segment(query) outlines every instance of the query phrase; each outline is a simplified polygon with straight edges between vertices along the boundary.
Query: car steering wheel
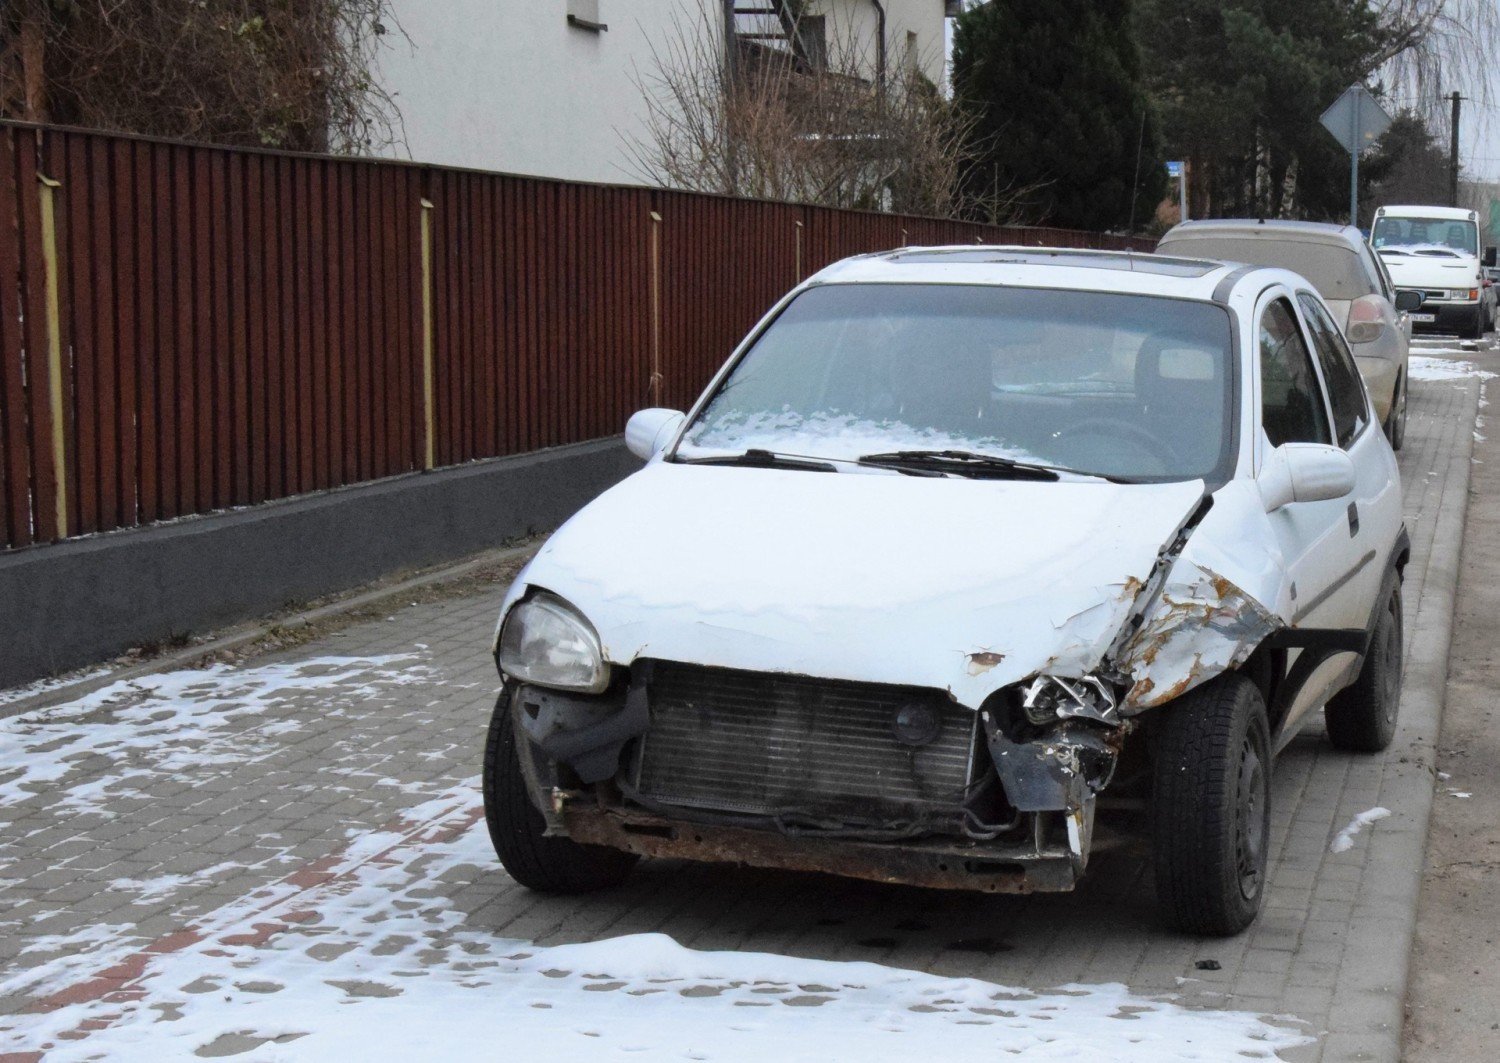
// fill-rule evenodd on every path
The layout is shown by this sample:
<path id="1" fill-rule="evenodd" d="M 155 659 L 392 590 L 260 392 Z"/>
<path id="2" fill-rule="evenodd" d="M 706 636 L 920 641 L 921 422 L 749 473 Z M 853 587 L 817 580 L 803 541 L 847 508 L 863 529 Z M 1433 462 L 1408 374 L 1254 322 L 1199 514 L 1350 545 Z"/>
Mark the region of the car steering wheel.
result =
<path id="1" fill-rule="evenodd" d="M 1063 428 L 1054 437 L 1055 443 L 1065 450 L 1075 441 L 1083 438 L 1098 437 L 1109 444 L 1113 456 L 1118 456 L 1121 447 L 1127 448 L 1126 455 L 1132 450 L 1144 458 L 1143 467 L 1130 471 L 1150 475 L 1164 474 L 1177 462 L 1177 455 L 1170 447 L 1137 425 L 1115 418 L 1095 418 Z M 1115 468 L 1122 474 L 1128 474 L 1126 470 Z"/>

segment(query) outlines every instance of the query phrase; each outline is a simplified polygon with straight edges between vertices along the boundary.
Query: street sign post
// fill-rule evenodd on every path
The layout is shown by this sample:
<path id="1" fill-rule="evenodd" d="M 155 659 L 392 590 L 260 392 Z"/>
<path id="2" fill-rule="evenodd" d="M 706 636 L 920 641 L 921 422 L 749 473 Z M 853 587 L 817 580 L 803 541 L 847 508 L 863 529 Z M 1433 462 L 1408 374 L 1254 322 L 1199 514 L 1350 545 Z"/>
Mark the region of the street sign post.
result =
<path id="1" fill-rule="evenodd" d="M 1166 170 L 1170 179 L 1176 179 L 1179 185 L 1180 216 L 1179 221 L 1188 221 L 1185 185 L 1185 162 L 1178 160 L 1166 161 Z"/>
<path id="2" fill-rule="evenodd" d="M 1379 102 L 1361 85 L 1357 84 L 1348 88 L 1320 117 L 1320 122 L 1351 155 L 1350 200 L 1350 225 L 1358 226 L 1358 163 L 1361 152 L 1375 141 L 1391 123 L 1392 118 Z"/>

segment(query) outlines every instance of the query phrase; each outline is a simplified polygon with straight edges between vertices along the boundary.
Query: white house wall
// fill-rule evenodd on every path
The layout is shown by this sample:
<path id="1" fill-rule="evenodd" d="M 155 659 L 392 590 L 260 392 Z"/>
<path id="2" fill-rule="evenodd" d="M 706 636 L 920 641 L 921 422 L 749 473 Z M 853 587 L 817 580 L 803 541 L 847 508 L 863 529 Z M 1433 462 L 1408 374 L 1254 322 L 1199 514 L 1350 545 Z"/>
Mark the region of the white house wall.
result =
<path id="1" fill-rule="evenodd" d="M 933 84 L 943 85 L 945 58 L 943 0 L 883 0 L 886 17 L 887 66 L 892 75 L 912 59 Z M 829 22 L 828 34 L 830 41 L 852 38 L 861 42 L 862 61 L 867 77 L 874 74 L 876 52 L 874 47 L 879 21 L 878 11 L 872 0 L 816 0 L 808 7 L 811 13 L 826 15 Z M 908 53 L 908 33 L 915 34 L 915 51 Z"/>
<path id="2" fill-rule="evenodd" d="M 629 137 L 643 134 L 646 112 L 637 76 L 651 73 L 653 45 L 659 49 L 672 40 L 678 24 L 698 26 L 705 17 L 722 33 L 718 0 L 598 0 L 598 17 L 609 29 L 598 33 L 568 25 L 566 0 L 392 0 L 396 16 L 410 43 L 392 33 L 380 63 L 381 82 L 401 112 L 406 142 L 406 153 L 420 161 L 567 179 L 615 183 L 643 183 L 631 170 L 626 146 Z"/>
<path id="3" fill-rule="evenodd" d="M 400 111 L 406 144 L 388 153 L 433 163 L 594 182 L 645 183 L 630 163 L 628 143 L 644 134 L 648 114 L 640 82 L 654 70 L 654 56 L 687 31 L 715 34 L 715 46 L 723 38 L 721 0 L 602 0 L 579 7 L 571 0 L 393 0 L 394 13 L 405 35 L 390 33 L 378 64 L 380 80 Z M 886 0 L 888 66 L 893 72 L 905 61 L 907 32 L 916 32 L 925 74 L 941 84 L 943 60 L 943 0 Z M 830 20 L 829 37 L 851 31 L 867 48 L 868 77 L 874 74 L 876 10 L 871 0 L 816 0 Z M 605 31 L 595 32 L 568 24 L 568 11 L 596 8 Z"/>

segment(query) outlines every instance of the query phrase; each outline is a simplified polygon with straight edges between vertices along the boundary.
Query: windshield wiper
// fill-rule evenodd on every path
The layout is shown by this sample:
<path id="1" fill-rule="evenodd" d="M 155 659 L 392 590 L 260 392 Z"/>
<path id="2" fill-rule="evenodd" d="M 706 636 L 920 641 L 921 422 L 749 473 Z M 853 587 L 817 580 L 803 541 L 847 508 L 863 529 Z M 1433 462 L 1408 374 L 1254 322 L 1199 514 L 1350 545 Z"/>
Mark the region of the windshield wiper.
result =
<path id="1" fill-rule="evenodd" d="M 857 460 L 860 465 L 901 470 L 908 468 L 927 471 L 950 472 L 960 475 L 1054 482 L 1060 479 L 1058 471 L 1052 467 L 984 453 L 952 449 L 946 450 L 904 450 L 863 455 Z"/>
<path id="2" fill-rule="evenodd" d="M 692 457 L 676 456 L 672 461 L 683 464 L 741 466 L 823 472 L 836 472 L 835 466 L 829 462 L 786 455 L 759 448 L 750 448 L 738 454 L 715 455 Z"/>

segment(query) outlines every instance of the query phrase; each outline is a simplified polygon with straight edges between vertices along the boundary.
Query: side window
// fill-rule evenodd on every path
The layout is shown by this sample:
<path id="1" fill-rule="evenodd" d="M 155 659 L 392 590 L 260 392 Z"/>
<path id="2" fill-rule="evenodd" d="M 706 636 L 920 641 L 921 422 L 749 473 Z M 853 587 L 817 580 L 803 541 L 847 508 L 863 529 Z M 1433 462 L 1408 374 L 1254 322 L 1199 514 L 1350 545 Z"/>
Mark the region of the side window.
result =
<path id="1" fill-rule="evenodd" d="M 1372 262 L 1380 281 L 1381 292 L 1387 300 L 1394 304 L 1395 296 L 1395 289 L 1383 259 L 1366 246 L 1364 252 Z"/>
<path id="2" fill-rule="evenodd" d="M 1365 270 L 1371 280 L 1371 291 L 1384 297 L 1389 301 L 1393 301 L 1394 296 L 1387 277 L 1377 256 L 1365 245 L 1361 243 L 1359 254 Z"/>
<path id="3" fill-rule="evenodd" d="M 1271 443 L 1276 446 L 1289 442 L 1331 443 L 1331 439 L 1321 389 L 1291 306 L 1285 299 L 1277 299 L 1262 312 L 1259 329 L 1259 340 L 1262 384 L 1262 422 Z"/>
<path id="4" fill-rule="evenodd" d="M 1368 402 L 1364 386 L 1356 365 L 1343 337 L 1322 305 L 1306 293 L 1300 293 L 1298 298 L 1311 330 L 1324 381 L 1328 389 L 1339 445 L 1348 447 L 1368 421 Z"/>

